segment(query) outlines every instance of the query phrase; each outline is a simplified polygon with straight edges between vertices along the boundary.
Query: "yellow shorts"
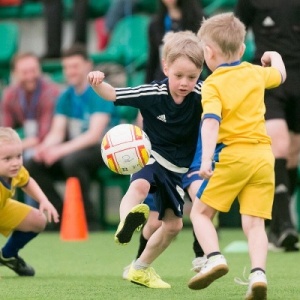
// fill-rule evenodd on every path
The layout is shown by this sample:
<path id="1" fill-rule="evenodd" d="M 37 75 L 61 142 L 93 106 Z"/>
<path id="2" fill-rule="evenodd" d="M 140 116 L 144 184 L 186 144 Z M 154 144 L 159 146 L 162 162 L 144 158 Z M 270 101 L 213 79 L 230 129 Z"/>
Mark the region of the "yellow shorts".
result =
<path id="1" fill-rule="evenodd" d="M 15 200 L 11 199 L 7 199 L 6 203 L 5 204 L 0 210 L 0 233 L 5 236 L 9 236 L 12 231 L 21 223 L 33 208 L 29 206 Z"/>
<path id="2" fill-rule="evenodd" d="M 215 167 L 213 175 L 208 182 L 202 193 L 199 191 L 198 195 L 201 201 L 221 212 L 228 212 L 234 200 L 238 197 L 240 205 L 240 214 L 255 216 L 267 219 L 271 219 L 271 215 L 274 195 L 274 186 L 275 182 L 274 169 L 274 158 L 270 145 L 254 144 L 233 144 L 222 149 L 219 155 L 219 162 L 215 162 Z"/>

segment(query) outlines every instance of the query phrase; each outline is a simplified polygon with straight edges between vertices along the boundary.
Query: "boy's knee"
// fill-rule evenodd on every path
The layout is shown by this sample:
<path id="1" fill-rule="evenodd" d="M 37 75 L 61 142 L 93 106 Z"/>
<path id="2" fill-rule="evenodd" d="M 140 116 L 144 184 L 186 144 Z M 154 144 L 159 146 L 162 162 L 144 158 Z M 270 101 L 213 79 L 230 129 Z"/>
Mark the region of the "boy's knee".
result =
<path id="1" fill-rule="evenodd" d="M 176 236 L 181 230 L 183 226 L 183 223 L 181 218 L 178 218 L 178 220 L 170 222 L 165 223 L 165 228 L 168 234 L 168 235 L 172 236 Z"/>
<path id="2" fill-rule="evenodd" d="M 265 222 L 263 218 L 252 216 L 246 215 L 242 215 L 242 227 L 245 234 L 248 235 L 251 230 L 254 229 L 260 229 L 264 231 L 265 231 Z"/>
<path id="3" fill-rule="evenodd" d="M 148 195 L 150 187 L 150 184 L 145 180 L 138 180 L 131 183 L 130 188 L 135 191 L 135 193 L 139 194 L 139 197 L 142 199 L 146 199 L 146 198 Z"/>
<path id="4" fill-rule="evenodd" d="M 196 206 L 192 206 L 192 208 L 190 212 L 190 218 L 192 222 L 192 223 L 198 218 L 201 213 L 199 210 L 194 207 Z"/>
<path id="5" fill-rule="evenodd" d="M 31 225 L 32 229 L 31 231 L 38 233 L 43 231 L 45 228 L 47 223 L 47 219 L 45 215 L 38 210 L 37 209 L 33 209 L 35 210 L 32 210 Z"/>

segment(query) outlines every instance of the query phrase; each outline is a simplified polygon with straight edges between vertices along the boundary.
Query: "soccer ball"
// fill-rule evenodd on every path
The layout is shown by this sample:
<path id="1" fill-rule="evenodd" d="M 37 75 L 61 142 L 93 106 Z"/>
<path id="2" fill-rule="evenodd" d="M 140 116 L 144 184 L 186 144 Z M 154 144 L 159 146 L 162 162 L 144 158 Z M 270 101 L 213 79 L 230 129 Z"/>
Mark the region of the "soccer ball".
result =
<path id="1" fill-rule="evenodd" d="M 110 170 L 118 174 L 127 175 L 135 173 L 142 169 L 147 163 L 150 157 L 151 151 L 151 144 L 149 138 L 143 130 L 136 126 L 129 124 L 122 124 L 114 127 L 107 132 L 104 137 L 101 144 L 101 154 L 104 162 Z"/>

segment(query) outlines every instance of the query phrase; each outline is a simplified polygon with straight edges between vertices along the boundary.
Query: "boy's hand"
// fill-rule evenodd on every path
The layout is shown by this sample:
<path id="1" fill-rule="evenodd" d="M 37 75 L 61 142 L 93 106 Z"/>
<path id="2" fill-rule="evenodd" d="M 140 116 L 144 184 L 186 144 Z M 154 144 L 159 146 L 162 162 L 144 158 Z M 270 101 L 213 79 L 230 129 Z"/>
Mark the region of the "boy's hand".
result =
<path id="1" fill-rule="evenodd" d="M 89 73 L 87 77 L 88 81 L 88 83 L 92 86 L 99 86 L 103 81 L 105 77 L 104 73 L 99 71 L 93 71 Z"/>
<path id="2" fill-rule="evenodd" d="M 204 179 L 208 179 L 213 175 L 212 164 L 212 160 L 205 160 L 207 161 L 202 161 L 201 166 L 199 172 L 199 176 L 203 178 Z"/>
<path id="3" fill-rule="evenodd" d="M 50 224 L 52 221 L 52 220 L 56 223 L 60 222 L 59 221 L 59 217 L 58 213 L 52 204 L 47 200 L 40 203 L 39 209 L 42 213 L 46 213 L 47 219 Z"/>
<path id="4" fill-rule="evenodd" d="M 271 59 L 270 52 L 268 51 L 266 52 L 265 52 L 261 58 L 261 62 L 263 67 L 269 67 L 271 64 Z"/>
<path id="5" fill-rule="evenodd" d="M 267 67 L 271 66 L 272 58 L 274 59 L 277 55 L 278 57 L 278 53 L 274 51 L 266 51 L 261 58 L 261 62 L 263 67 Z"/>

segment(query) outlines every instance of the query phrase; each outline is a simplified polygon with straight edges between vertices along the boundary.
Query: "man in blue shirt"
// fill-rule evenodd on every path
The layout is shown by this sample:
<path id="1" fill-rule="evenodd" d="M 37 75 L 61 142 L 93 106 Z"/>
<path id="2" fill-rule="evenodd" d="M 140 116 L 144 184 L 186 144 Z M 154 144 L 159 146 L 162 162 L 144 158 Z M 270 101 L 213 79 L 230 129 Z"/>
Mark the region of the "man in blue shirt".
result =
<path id="1" fill-rule="evenodd" d="M 59 97 L 56 104 L 55 112 L 50 131 L 45 138 L 42 144 L 37 148 L 34 156 L 26 165 L 32 176 L 40 185 L 49 199 L 57 209 L 60 214 L 62 210 L 62 200 L 54 185 L 55 180 L 62 178 L 76 177 L 79 179 L 83 196 L 86 214 L 89 223 L 93 222 L 94 217 L 94 211 L 90 199 L 90 178 L 103 163 L 101 157 L 99 144 L 102 137 L 109 128 L 117 124 L 117 119 L 116 110 L 112 103 L 99 99 L 99 97 L 87 83 L 87 74 L 92 69 L 92 65 L 88 58 L 85 49 L 80 46 L 74 46 L 63 54 L 62 62 L 65 77 L 69 86 Z"/>

